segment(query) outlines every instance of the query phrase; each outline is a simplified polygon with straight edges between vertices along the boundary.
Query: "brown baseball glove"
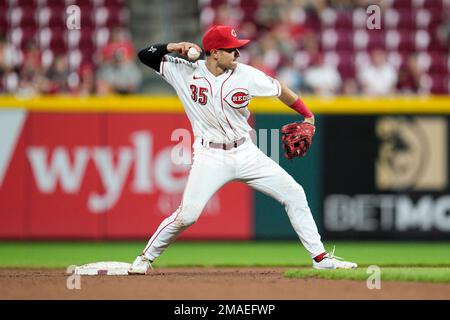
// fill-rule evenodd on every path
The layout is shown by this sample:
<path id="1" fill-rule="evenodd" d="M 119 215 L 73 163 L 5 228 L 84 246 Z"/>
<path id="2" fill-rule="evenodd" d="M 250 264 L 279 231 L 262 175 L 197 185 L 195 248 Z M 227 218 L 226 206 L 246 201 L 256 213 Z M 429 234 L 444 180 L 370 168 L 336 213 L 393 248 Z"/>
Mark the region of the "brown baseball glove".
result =
<path id="1" fill-rule="evenodd" d="M 311 146 L 313 137 L 315 133 L 315 126 L 309 123 L 305 122 L 295 122 L 283 126 L 281 129 L 282 135 L 282 140 L 283 146 L 285 153 L 285 157 L 290 160 L 296 157 L 303 157 L 308 151 Z"/>

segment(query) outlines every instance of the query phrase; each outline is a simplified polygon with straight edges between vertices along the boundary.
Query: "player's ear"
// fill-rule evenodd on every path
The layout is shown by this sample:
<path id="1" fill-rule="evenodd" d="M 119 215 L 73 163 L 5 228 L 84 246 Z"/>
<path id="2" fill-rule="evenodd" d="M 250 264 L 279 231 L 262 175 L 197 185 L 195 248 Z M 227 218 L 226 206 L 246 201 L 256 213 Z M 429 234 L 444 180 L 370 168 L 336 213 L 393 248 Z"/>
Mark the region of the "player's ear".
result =
<path id="1" fill-rule="evenodd" d="M 210 55 L 214 58 L 218 58 L 218 51 L 217 49 L 213 49 L 211 50 L 210 51 Z"/>

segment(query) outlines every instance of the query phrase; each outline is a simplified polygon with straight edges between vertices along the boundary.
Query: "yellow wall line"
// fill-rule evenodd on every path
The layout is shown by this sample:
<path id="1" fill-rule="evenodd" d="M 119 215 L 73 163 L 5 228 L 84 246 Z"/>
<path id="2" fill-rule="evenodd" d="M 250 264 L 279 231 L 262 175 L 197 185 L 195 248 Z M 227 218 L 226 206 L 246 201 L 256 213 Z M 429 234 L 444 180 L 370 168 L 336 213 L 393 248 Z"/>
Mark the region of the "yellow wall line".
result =
<path id="1" fill-rule="evenodd" d="M 118 96 L 76 98 L 68 96 L 51 96 L 28 99 L 22 99 L 10 96 L 0 96 L 0 109 L 9 108 L 21 108 L 32 111 L 53 112 L 118 112 L 183 113 L 183 108 L 177 97 L 173 96 Z M 303 97 L 304 101 L 315 114 L 405 114 L 411 113 L 424 114 L 450 114 L 450 96 L 416 97 L 391 97 L 374 99 L 362 97 L 342 97 L 329 98 Z M 295 114 L 296 113 L 275 98 L 254 98 L 249 107 L 253 113 Z"/>

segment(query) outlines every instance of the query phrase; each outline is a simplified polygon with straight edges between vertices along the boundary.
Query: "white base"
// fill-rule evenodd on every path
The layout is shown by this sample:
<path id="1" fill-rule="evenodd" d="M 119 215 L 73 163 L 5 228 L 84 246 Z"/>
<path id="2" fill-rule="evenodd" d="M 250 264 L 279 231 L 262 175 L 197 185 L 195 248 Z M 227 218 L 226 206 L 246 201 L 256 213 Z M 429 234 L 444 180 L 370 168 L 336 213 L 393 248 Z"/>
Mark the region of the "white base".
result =
<path id="1" fill-rule="evenodd" d="M 128 275 L 128 270 L 131 265 L 130 263 L 118 262 L 113 262 L 110 261 L 106 262 L 98 262 L 86 264 L 81 266 L 77 266 L 75 269 L 75 274 L 78 275 Z"/>

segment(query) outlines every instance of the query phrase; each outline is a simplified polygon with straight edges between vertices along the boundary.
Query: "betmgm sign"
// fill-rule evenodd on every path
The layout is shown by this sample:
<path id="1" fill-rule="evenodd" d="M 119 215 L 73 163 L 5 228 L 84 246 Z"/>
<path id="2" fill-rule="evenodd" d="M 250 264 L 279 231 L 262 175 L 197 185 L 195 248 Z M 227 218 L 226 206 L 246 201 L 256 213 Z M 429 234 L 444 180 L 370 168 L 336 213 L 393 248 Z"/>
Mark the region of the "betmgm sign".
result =
<path id="1" fill-rule="evenodd" d="M 448 118 L 437 116 L 367 116 L 363 117 L 345 117 L 346 127 L 342 128 L 342 117 L 331 117 L 326 120 L 326 134 L 323 214 L 323 225 L 326 235 L 331 238 L 351 238 L 418 239 L 450 239 L 449 145 Z M 344 150 L 340 141 L 347 139 Z M 332 133 L 335 126 L 338 134 Z M 342 146 L 339 151 L 336 146 Z"/>

